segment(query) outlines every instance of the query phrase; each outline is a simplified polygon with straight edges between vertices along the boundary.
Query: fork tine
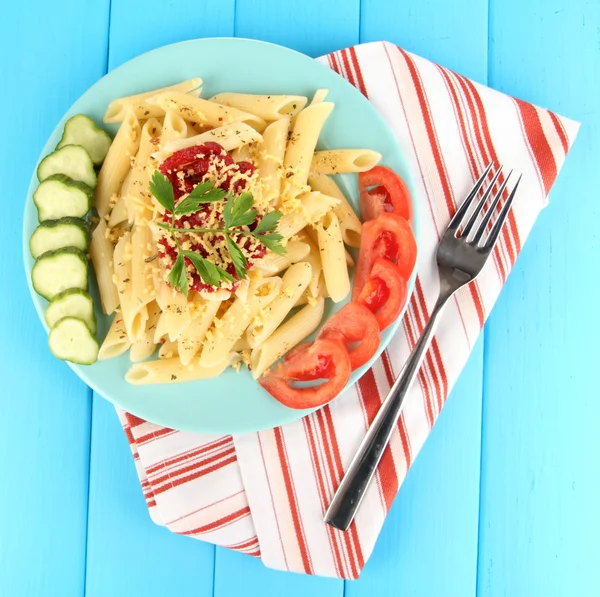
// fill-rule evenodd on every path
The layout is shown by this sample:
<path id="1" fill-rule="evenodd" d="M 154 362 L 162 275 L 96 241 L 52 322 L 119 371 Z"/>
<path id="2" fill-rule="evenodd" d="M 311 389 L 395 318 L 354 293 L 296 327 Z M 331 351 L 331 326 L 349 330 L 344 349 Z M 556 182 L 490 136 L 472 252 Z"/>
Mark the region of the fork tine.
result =
<path id="1" fill-rule="evenodd" d="M 471 242 L 476 245 L 478 244 L 486 230 L 489 222 L 496 209 L 498 204 L 507 185 L 509 179 L 513 171 L 511 170 L 506 177 L 489 208 L 486 212 Z"/>
<path id="2" fill-rule="evenodd" d="M 507 217 L 517 189 L 523 175 L 520 175 L 505 203 L 488 237 L 484 246 L 484 249 L 489 250 L 493 249 L 495 243 L 498 237 L 504 223 Z"/>
<path id="3" fill-rule="evenodd" d="M 461 236 L 466 239 L 469 235 L 475 224 L 477 219 L 483 208 L 502 170 L 502 165 L 501 165 L 487 188 L 484 193 L 470 217 L 467 224 L 461 232 Z"/>
<path id="4" fill-rule="evenodd" d="M 486 168 L 467 197 L 458 209 L 451 221 L 448 230 L 455 231 L 459 228 L 465 216 L 468 211 L 473 200 L 476 196 L 489 173 L 493 165 L 492 161 Z"/>

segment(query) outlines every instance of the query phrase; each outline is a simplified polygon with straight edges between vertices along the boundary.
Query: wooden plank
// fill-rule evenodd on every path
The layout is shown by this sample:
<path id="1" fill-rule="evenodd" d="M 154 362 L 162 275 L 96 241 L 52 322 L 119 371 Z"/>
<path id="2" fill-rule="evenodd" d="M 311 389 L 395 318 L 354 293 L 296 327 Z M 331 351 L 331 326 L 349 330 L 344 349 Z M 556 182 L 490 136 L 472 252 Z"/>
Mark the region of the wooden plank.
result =
<path id="1" fill-rule="evenodd" d="M 0 331 L 3 348 L 0 369 L 3 384 L 0 417 L 3 422 L 0 444 L 2 479 L 0 490 L 0 594 L 5 595 L 58 595 L 69 597 L 82 595 L 84 582 L 91 394 L 65 364 L 58 362 L 48 351 L 46 335 L 33 308 L 26 285 L 21 256 L 21 227 L 23 207 L 27 189 L 38 155 L 55 125 L 77 96 L 102 74 L 106 60 L 106 36 L 108 0 L 75 4 L 64 1 L 36 5 L 33 19 L 31 6 L 24 3 L 3 4 L 3 31 L 0 41 L 2 60 L 3 91 L 0 95 L 0 109 L 4 115 L 3 124 L 4 153 L 0 165 L 0 176 L 3 181 L 3 217 L 0 222 L 3 249 L 0 253 L 0 269 L 6 282 L 4 292 L 0 293 L 0 305 L 4 318 Z"/>
<path id="2" fill-rule="evenodd" d="M 478 430 L 481 424 L 481 390 L 483 367 L 483 337 L 476 344 L 473 352 L 416 462 L 411 469 L 390 512 L 372 556 L 358 581 L 346 583 L 345 597 L 395 597 L 399 595 L 414 597 L 437 595 L 447 597 L 464 597 L 475 595 L 477 560 L 480 449 Z"/>
<path id="3" fill-rule="evenodd" d="M 600 321 L 597 315 L 597 258 L 600 242 L 597 232 L 600 140 L 600 55 L 598 49 L 599 5 L 581 0 L 566 3 L 553 0 L 492 2 L 490 38 L 490 81 L 493 86 L 582 121 L 579 137 L 551 195 L 551 205 L 540 217 L 490 319 L 486 338 L 481 501 L 481 520 L 478 591 L 480 597 L 591 595 L 600 594 L 596 559 L 600 522 L 597 505 L 600 486 L 597 464 L 600 442 L 597 427 L 600 411 L 595 373 L 598 367 L 595 340 L 600 333 Z"/>
<path id="4" fill-rule="evenodd" d="M 315 57 L 358 43 L 360 4 L 360 0 L 305 0 L 301 2 L 283 2 L 275 0 L 237 0 L 236 9 L 236 36 L 252 38 L 279 44 Z"/>
<path id="5" fill-rule="evenodd" d="M 214 546 L 193 539 L 175 535 L 165 528 L 155 525 L 150 519 L 139 484 L 130 450 L 113 406 L 106 401 L 99 398 L 94 400 L 89 508 L 90 515 L 88 537 L 86 597 L 104 597 L 108 595 L 193 595 L 197 597 L 211 597 L 213 593 L 212 579 Z"/>
<path id="6" fill-rule="evenodd" d="M 132 458 L 111 406 L 95 395 L 92 428 L 91 490 L 90 494 L 87 591 L 89 595 L 120 594 L 126 585 L 131 594 L 143 594 L 147 597 L 176 593 L 212 596 L 214 555 L 214 546 L 170 534 L 167 530 L 155 526 L 150 520 L 134 470 Z M 139 54 L 162 45 L 197 37 L 233 35 L 234 0 L 206 3 L 185 0 L 174 5 L 167 5 L 159 0 L 111 0 L 109 70 Z"/>

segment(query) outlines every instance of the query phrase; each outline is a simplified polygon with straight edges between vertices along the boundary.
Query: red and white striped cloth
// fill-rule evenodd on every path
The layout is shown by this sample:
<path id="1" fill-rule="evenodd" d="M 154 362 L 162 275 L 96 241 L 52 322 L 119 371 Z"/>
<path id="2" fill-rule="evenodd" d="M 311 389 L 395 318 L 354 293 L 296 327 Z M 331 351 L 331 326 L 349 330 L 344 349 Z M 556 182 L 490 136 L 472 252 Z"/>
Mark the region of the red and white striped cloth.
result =
<path id="1" fill-rule="evenodd" d="M 386 351 L 362 380 L 331 405 L 299 421 L 280 428 L 238 436 L 211 437 L 167 429 L 120 412 L 152 519 L 173 531 L 262 558 L 266 566 L 277 569 L 350 579 L 357 578 L 371 553 L 387 513 L 408 470 L 432 428 L 539 213 L 578 130 L 577 123 L 485 87 L 392 45 L 380 42 L 348 48 L 319 59 L 354 84 L 383 115 L 400 144 L 412 171 L 421 216 L 418 279 L 403 323 Z M 344 534 L 322 523 L 323 515 L 347 466 L 393 380 L 425 326 L 438 293 L 438 276 L 434 260 L 435 248 L 453 213 L 485 166 L 492 160 L 524 174 L 514 207 L 494 254 L 475 284 L 461 290 L 449 304 L 414 387 L 407 398 L 404 412 L 351 530 Z"/>

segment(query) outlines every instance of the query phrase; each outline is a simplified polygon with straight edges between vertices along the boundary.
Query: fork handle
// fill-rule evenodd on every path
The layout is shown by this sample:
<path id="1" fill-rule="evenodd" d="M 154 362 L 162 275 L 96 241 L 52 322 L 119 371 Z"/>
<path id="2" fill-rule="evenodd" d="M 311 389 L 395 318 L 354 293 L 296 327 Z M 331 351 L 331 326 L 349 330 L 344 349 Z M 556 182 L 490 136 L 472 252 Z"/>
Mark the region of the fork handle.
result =
<path id="1" fill-rule="evenodd" d="M 343 478 L 325 515 L 324 522 L 342 531 L 347 530 L 353 520 L 368 487 L 376 471 L 381 458 L 399 418 L 405 397 L 414 380 L 433 337 L 441 313 L 449 297 L 443 296 L 438 299 L 429 321 L 411 354 L 391 388 Z"/>

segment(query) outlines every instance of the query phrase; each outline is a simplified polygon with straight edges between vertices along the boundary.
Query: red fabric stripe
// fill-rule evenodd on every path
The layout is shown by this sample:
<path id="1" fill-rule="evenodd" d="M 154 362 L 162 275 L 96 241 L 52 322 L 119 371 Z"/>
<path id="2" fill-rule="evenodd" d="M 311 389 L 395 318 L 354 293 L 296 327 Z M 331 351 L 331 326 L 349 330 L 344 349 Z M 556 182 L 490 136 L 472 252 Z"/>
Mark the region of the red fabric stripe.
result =
<path id="1" fill-rule="evenodd" d="M 484 138 L 491 158 L 494 162 L 499 163 L 498 157 L 492 141 L 484 106 L 480 96 L 474 84 L 468 79 L 461 76 L 457 76 L 459 80 L 465 83 L 473 95 L 478 109 Z M 520 252 L 521 248 L 519 235 L 514 214 L 511 209 L 508 218 L 508 225 L 503 227 L 503 234 L 510 257 L 511 265 L 514 265 L 517 256 Z M 513 248 L 513 244 L 509 241 L 512 240 L 516 249 L 516 254 Z M 499 179 L 501 181 L 505 180 L 502 174 Z M 506 197 L 509 191 L 505 191 Z M 551 161 L 554 163 L 553 156 Z"/>
<path id="2" fill-rule="evenodd" d="M 411 450 L 410 439 L 406 428 L 404 414 L 401 414 L 398 424 L 398 427 L 401 441 L 407 470 L 410 468 L 412 459 Z M 382 360 L 387 379 L 390 386 L 394 383 L 395 377 L 387 349 L 382 354 Z M 393 501 L 395 495 L 392 498 Z"/>
<path id="3" fill-rule="evenodd" d="M 157 430 L 140 437 L 141 438 L 135 439 L 138 446 L 143 444 L 149 441 L 172 434 L 179 432 L 173 429 L 165 428 L 161 428 Z"/>
<path id="4" fill-rule="evenodd" d="M 469 164 L 473 181 L 477 180 L 479 176 L 477 164 L 468 133 L 464 114 L 457 94 L 450 76 L 447 70 L 440 66 L 436 65 L 447 87 L 459 125 L 459 130 L 461 135 L 461 139 Z M 485 322 L 485 316 L 480 292 L 478 283 L 476 281 L 468 286 L 478 318 L 480 328 L 482 328 Z M 503 281 L 506 277 L 502 260 L 495 257 L 496 266 L 502 271 L 501 278 Z M 450 217 L 454 216 L 454 211 Z"/>
<path id="5" fill-rule="evenodd" d="M 345 73 L 345 77 L 353 86 L 358 87 L 347 55 L 347 50 L 341 50 L 340 54 L 342 58 Z"/>
<path id="6" fill-rule="evenodd" d="M 434 128 L 434 124 L 431 115 L 423 85 L 413 60 L 404 50 L 398 47 L 398 50 L 405 60 L 411 76 L 417 95 L 427 134 L 444 194 L 445 199 L 449 214 L 453 213 L 454 205 L 450 185 L 441 151 Z"/>
<path id="7" fill-rule="evenodd" d="M 352 60 L 357 78 L 359 88 L 361 92 L 364 96 L 368 98 L 368 94 L 357 55 L 355 47 L 352 47 L 348 49 Z"/>
<path id="8" fill-rule="evenodd" d="M 378 468 L 379 477 L 386 509 L 388 510 L 398 490 L 399 485 L 392 452 L 389 444 L 383 454 L 380 462 Z M 368 424 L 370 426 L 381 406 L 382 401 L 377 387 L 373 370 L 369 369 L 359 381 L 360 392 L 367 416 Z"/>
<path id="9" fill-rule="evenodd" d="M 217 530 L 217 529 L 222 528 L 247 516 L 250 515 L 250 510 L 248 506 L 231 513 L 226 516 L 207 524 L 194 529 L 177 533 L 183 535 L 193 535 L 205 533 Z"/>
<path id="10" fill-rule="evenodd" d="M 143 424 L 147 422 L 146 421 L 136 416 L 129 413 L 125 413 L 127 421 L 132 428 Z"/>
<path id="11" fill-rule="evenodd" d="M 559 117 L 553 112 L 548 110 L 548 112 L 561 142 L 562 147 L 566 157 L 569 149 L 569 143 L 567 135 L 565 130 Z"/>
<path id="12" fill-rule="evenodd" d="M 171 481 L 170 482 L 159 487 L 153 487 L 153 491 L 155 495 L 162 493 L 180 485 L 204 476 L 231 464 L 235 463 L 237 459 L 236 459 L 235 455 L 227 459 L 219 462 L 218 462 L 212 466 L 205 468 L 194 473 Z"/>
<path id="13" fill-rule="evenodd" d="M 276 442 L 277 449 L 289 503 L 296 536 L 301 554 L 304 572 L 308 574 L 313 574 L 313 570 L 301 522 L 298 506 L 293 488 L 290 469 L 285 451 L 283 434 L 280 428 L 275 428 L 273 431 Z"/>
<path id="14" fill-rule="evenodd" d="M 254 546 L 258 544 L 258 539 L 256 536 L 248 540 L 238 543 L 224 546 L 225 548 L 237 550 L 242 550 L 247 549 Z"/>
<path id="15" fill-rule="evenodd" d="M 330 498 L 325 483 L 323 469 L 321 464 L 316 442 L 315 433 L 313 426 L 314 414 L 303 419 L 304 427 L 311 453 L 311 458 L 313 465 L 313 469 L 317 483 L 323 513 L 325 512 Z M 340 577 L 345 577 L 347 573 L 342 559 L 338 542 L 338 536 L 332 527 L 327 525 L 328 536 L 330 545 L 332 552 L 337 574 Z"/>
<path id="16" fill-rule="evenodd" d="M 337 57 L 336 53 L 334 52 L 329 55 L 331 64 L 334 71 L 338 74 L 342 75 L 340 66 Z"/>
<path id="17" fill-rule="evenodd" d="M 431 428 L 435 420 L 428 381 L 425 375 L 423 365 L 417 374 L 424 396 L 425 409 L 429 427 Z M 417 341 L 417 335 L 413 329 L 412 325 L 411 318 L 415 318 L 416 304 L 416 300 L 414 293 L 411 297 L 408 310 L 403 319 L 403 322 L 411 350 L 413 349 Z"/>
<path id="18" fill-rule="evenodd" d="M 126 436 L 126 438 L 129 444 L 135 448 L 135 440 L 132 433 L 131 429 L 129 425 L 128 425 L 123 428 Z"/>
<path id="19" fill-rule="evenodd" d="M 466 81 L 460 76 L 454 73 L 463 97 L 465 100 L 470 113 L 479 153 L 486 165 L 492 161 L 499 162 L 493 151 L 494 158 L 490 153 L 482 136 L 482 131 L 483 125 L 481 121 L 481 117 L 472 97 Z M 513 265 L 515 257 L 508 228 L 505 226 L 502 231 L 502 238 L 508 257 L 508 262 Z M 502 284 L 506 279 L 507 273 L 502 262 L 501 253 L 501 242 L 495 246 L 494 255 L 497 260 L 496 262 L 499 266 Z M 500 184 L 504 179 L 504 173 L 499 178 Z"/>
<path id="20" fill-rule="evenodd" d="M 342 479 L 344 474 L 344 470 L 341 459 L 341 456 L 331 413 L 331 409 L 325 407 L 322 411 L 326 424 L 330 440 L 329 445 L 332 450 L 336 467 L 336 471 L 335 486 L 338 486 Z M 353 551 L 359 567 L 355 567 L 355 559 L 351 560 L 353 572 L 353 578 L 358 578 L 360 571 L 364 565 L 364 559 L 361 546 L 356 531 L 356 525 L 352 524 L 350 529 L 352 538 L 352 541 L 347 532 L 344 536 L 346 540 L 347 549 L 350 555 Z M 392 468 L 393 475 L 395 475 L 395 469 Z"/>
<path id="21" fill-rule="evenodd" d="M 200 455 L 222 447 L 229 446 L 234 450 L 234 445 L 231 436 L 224 436 L 216 440 L 202 445 L 198 448 L 182 453 L 178 455 L 159 462 L 151 466 L 146 469 L 147 474 L 150 475 L 180 462 L 192 459 Z"/>
<path id="22" fill-rule="evenodd" d="M 228 448 L 220 451 L 206 458 L 197 461 L 184 467 L 178 468 L 173 471 L 151 479 L 152 486 L 156 486 L 166 481 L 185 473 L 189 473 L 223 458 L 227 456 L 233 456 L 235 460 L 235 450 L 232 446 Z"/>
<path id="23" fill-rule="evenodd" d="M 557 176 L 557 169 L 553 154 L 545 134 L 536 108 L 532 105 L 515 98 L 515 101 L 519 109 L 529 143 L 535 157 L 543 182 L 546 195 L 548 194 Z"/>

